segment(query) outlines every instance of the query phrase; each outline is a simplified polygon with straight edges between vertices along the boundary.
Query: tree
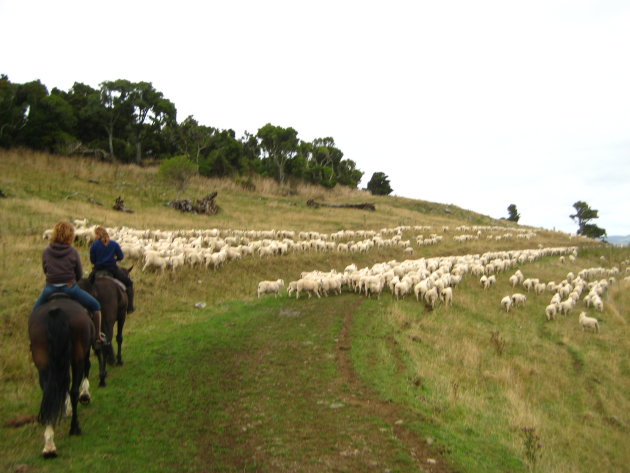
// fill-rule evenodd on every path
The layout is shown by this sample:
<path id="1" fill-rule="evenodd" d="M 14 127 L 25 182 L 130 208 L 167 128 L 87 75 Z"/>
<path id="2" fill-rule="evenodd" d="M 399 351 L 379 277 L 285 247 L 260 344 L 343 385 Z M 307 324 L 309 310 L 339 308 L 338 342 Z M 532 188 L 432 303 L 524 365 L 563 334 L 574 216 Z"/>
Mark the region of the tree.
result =
<path id="1" fill-rule="evenodd" d="M 132 107 L 129 98 L 132 87 L 131 81 L 121 79 L 114 81 L 106 81 L 101 83 L 99 94 L 102 111 L 103 116 L 101 120 L 108 136 L 109 152 L 112 159 L 115 159 L 114 142 L 116 131 L 124 127 L 129 121 L 132 111 Z M 118 123 L 122 121 L 122 126 Z"/>
<path id="2" fill-rule="evenodd" d="M 517 210 L 517 208 L 515 204 L 510 204 L 507 209 L 509 213 L 507 220 L 518 223 L 519 219 L 520 219 L 520 215 Z"/>
<path id="3" fill-rule="evenodd" d="M 168 127 L 178 150 L 178 151 L 188 156 L 195 163 L 199 171 L 201 153 L 210 146 L 213 135 L 217 131 L 213 128 L 201 125 L 190 115 L 181 124 Z"/>
<path id="4" fill-rule="evenodd" d="M 578 223 L 578 227 L 577 234 L 580 235 L 595 239 L 606 237 L 606 231 L 596 225 L 588 222 L 598 218 L 598 211 L 590 208 L 590 207 L 586 202 L 578 201 L 572 205 L 577 212 L 569 217 Z"/>
<path id="5" fill-rule="evenodd" d="M 393 191 L 390 185 L 388 177 L 382 172 L 375 172 L 370 180 L 367 185 L 367 189 L 374 195 L 389 195 Z"/>
<path id="6" fill-rule="evenodd" d="M 285 170 L 288 162 L 297 155 L 299 141 L 297 137 L 297 131 L 291 127 L 283 128 L 279 126 L 275 126 L 268 123 L 257 131 L 257 136 L 260 141 L 260 147 L 266 159 L 270 160 L 275 169 L 276 179 L 282 185 L 285 180 Z"/>
<path id="7" fill-rule="evenodd" d="M 169 100 L 164 97 L 162 93 L 156 90 L 150 82 L 139 82 L 137 83 L 132 83 L 128 98 L 132 108 L 132 112 L 130 125 L 131 133 L 131 138 L 136 149 L 135 158 L 137 164 L 141 164 L 142 156 L 142 144 L 147 135 L 157 134 L 162 130 L 164 126 L 176 120 L 176 110 L 174 104 Z"/>
<path id="8" fill-rule="evenodd" d="M 159 167 L 158 174 L 160 178 L 174 185 L 177 190 L 177 199 L 179 199 L 180 194 L 186 189 L 191 179 L 197 172 L 196 165 L 186 156 L 177 156 L 163 161 Z"/>

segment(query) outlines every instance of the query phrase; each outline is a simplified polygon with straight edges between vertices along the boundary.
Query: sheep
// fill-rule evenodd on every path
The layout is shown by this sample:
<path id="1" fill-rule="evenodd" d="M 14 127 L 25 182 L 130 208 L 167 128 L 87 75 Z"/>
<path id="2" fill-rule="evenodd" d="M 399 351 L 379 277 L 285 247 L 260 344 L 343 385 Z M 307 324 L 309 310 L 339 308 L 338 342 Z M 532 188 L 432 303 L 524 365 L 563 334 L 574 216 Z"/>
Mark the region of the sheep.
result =
<path id="1" fill-rule="evenodd" d="M 371 294 L 376 294 L 378 299 L 380 299 L 380 293 L 381 293 L 385 283 L 385 279 L 380 276 L 376 275 L 374 276 L 369 276 L 365 277 L 364 282 L 366 296 L 370 297 Z"/>
<path id="2" fill-rule="evenodd" d="M 452 289 L 451 287 L 446 287 L 440 292 L 439 297 L 440 295 L 440 299 L 444 304 L 444 305 L 448 307 L 448 306 L 452 305 L 453 294 Z"/>
<path id="3" fill-rule="evenodd" d="M 296 299 L 299 299 L 300 292 L 307 292 L 310 299 L 313 292 L 319 298 L 321 298 L 320 294 L 321 280 L 315 279 L 302 278 L 297 281 L 296 288 Z"/>
<path id="4" fill-rule="evenodd" d="M 292 293 L 297 291 L 297 281 L 290 281 L 287 287 L 287 295 L 289 298 L 292 294 Z"/>
<path id="5" fill-rule="evenodd" d="M 508 295 L 509 296 L 505 296 L 501 301 L 501 305 L 508 313 L 512 305 L 512 297 Z"/>
<path id="6" fill-rule="evenodd" d="M 527 297 L 523 294 L 519 293 L 515 293 L 511 296 L 512 298 L 512 302 L 514 307 L 517 307 L 525 304 Z"/>
<path id="7" fill-rule="evenodd" d="M 587 317 L 585 312 L 581 312 L 579 316 L 579 323 L 582 328 L 583 331 L 588 328 L 589 329 L 594 329 L 598 334 L 599 330 L 599 324 L 597 318 Z"/>
<path id="8" fill-rule="evenodd" d="M 394 293 L 397 300 L 401 297 L 403 297 L 411 291 L 411 283 L 408 279 L 404 279 L 395 284 L 394 289 Z"/>
<path id="9" fill-rule="evenodd" d="M 511 275 L 509 279 L 509 283 L 510 283 L 512 287 L 516 287 L 516 286 L 518 283 L 518 276 L 516 275 Z"/>
<path id="10" fill-rule="evenodd" d="M 428 305 L 433 309 L 434 309 L 436 304 L 439 297 L 437 288 L 434 286 L 427 291 L 424 296 L 425 301 L 427 305 Z"/>
<path id="11" fill-rule="evenodd" d="M 560 311 L 563 315 L 567 315 L 573 308 L 576 302 L 572 299 L 570 298 L 565 300 L 560 303 Z"/>
<path id="12" fill-rule="evenodd" d="M 275 281 L 259 281 L 257 289 L 257 297 L 260 298 L 260 294 L 273 293 L 277 299 L 281 288 L 284 287 L 284 280 L 279 279 Z"/>
<path id="13" fill-rule="evenodd" d="M 600 312 L 603 312 L 603 303 L 602 299 L 598 296 L 594 294 L 591 298 L 591 304 L 594 308 Z"/>
<path id="14" fill-rule="evenodd" d="M 555 303 L 552 303 L 547 306 L 545 310 L 547 319 L 549 321 L 555 319 L 555 315 L 557 314 L 559 308 L 559 304 Z"/>
<path id="15" fill-rule="evenodd" d="M 155 252 L 145 252 L 145 263 L 142 269 L 143 272 L 148 268 L 158 268 L 162 270 L 162 274 L 168 265 L 168 262 L 166 258 L 162 257 L 159 253 Z"/>
<path id="16" fill-rule="evenodd" d="M 536 285 L 535 283 L 534 289 L 536 294 L 539 295 L 544 293 L 546 289 L 546 284 L 544 283 L 537 283 Z"/>

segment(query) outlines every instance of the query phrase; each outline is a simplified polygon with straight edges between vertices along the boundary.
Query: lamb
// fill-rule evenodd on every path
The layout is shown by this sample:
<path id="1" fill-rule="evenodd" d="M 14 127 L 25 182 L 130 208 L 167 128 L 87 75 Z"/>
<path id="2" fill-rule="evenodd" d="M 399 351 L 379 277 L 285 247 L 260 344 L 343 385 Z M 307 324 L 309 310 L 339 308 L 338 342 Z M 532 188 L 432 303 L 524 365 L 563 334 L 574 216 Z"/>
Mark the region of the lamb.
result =
<path id="1" fill-rule="evenodd" d="M 439 297 L 437 288 L 434 286 L 427 291 L 424 296 L 425 302 L 432 308 L 430 309 L 434 309 L 436 304 Z"/>
<path id="2" fill-rule="evenodd" d="M 512 298 L 512 302 L 514 307 L 518 307 L 519 306 L 524 305 L 527 299 L 525 295 L 520 293 L 515 293 L 511 296 Z"/>
<path id="3" fill-rule="evenodd" d="M 588 328 L 588 329 L 592 329 L 596 331 L 598 334 L 599 330 L 599 326 L 597 318 L 587 317 L 585 312 L 581 312 L 579 316 L 579 323 L 582 328 L 583 331 Z"/>
<path id="4" fill-rule="evenodd" d="M 280 279 L 274 281 L 262 281 L 258 283 L 257 296 L 259 299 L 261 294 L 272 293 L 277 297 L 278 297 L 281 288 L 284 287 L 284 280 Z"/>
<path id="5" fill-rule="evenodd" d="M 555 303 L 552 303 L 547 306 L 545 310 L 547 319 L 549 321 L 555 319 L 555 315 L 557 314 L 559 308 L 559 304 Z"/>
<path id="6" fill-rule="evenodd" d="M 452 305 L 453 294 L 452 289 L 451 287 L 446 287 L 440 292 L 439 297 L 440 295 L 440 299 L 444 304 L 444 305 L 448 307 L 448 306 Z"/>
<path id="7" fill-rule="evenodd" d="M 512 305 L 512 297 L 510 296 L 505 296 L 501 301 L 501 305 L 506 311 L 508 313 Z"/>
<path id="8" fill-rule="evenodd" d="M 572 299 L 570 298 L 565 300 L 560 303 L 560 311 L 563 315 L 567 315 L 573 308 L 576 302 Z"/>

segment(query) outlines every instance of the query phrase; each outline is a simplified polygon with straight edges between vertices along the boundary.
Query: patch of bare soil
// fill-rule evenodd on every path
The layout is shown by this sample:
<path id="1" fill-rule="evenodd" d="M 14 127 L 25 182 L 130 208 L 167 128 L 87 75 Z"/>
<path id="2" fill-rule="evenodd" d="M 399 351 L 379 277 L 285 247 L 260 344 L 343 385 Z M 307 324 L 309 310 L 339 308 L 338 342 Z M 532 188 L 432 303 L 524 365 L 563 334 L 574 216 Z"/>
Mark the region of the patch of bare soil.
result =
<path id="1" fill-rule="evenodd" d="M 339 340 L 339 349 L 338 363 L 343 381 L 350 386 L 351 393 L 361 392 L 361 397 L 352 394 L 352 401 L 360 406 L 372 415 L 383 419 L 392 426 L 394 435 L 404 444 L 417 463 L 421 471 L 433 473 L 449 473 L 453 471 L 439 453 L 430 447 L 431 440 L 421 438 L 414 432 L 405 426 L 405 419 L 409 414 L 395 404 L 381 400 L 362 383 L 354 369 L 351 361 L 352 331 L 353 318 L 363 299 L 361 298 L 346 310 Z"/>
<path id="2" fill-rule="evenodd" d="M 358 473 L 417 472 L 443 473 L 452 471 L 434 445 L 408 427 L 418 416 L 390 402 L 383 401 L 362 382 L 353 368 L 351 360 L 353 319 L 360 307 L 362 298 L 347 304 L 308 304 L 283 308 L 275 318 L 262 318 L 252 333 L 239 332 L 239 345 L 225 350 L 213 350 L 207 362 L 222 365 L 220 377 L 221 391 L 220 398 L 211 400 L 214 409 L 222 410 L 222 423 L 200 433 L 198 440 L 202 456 L 203 471 L 297 473 L 344 472 Z"/>

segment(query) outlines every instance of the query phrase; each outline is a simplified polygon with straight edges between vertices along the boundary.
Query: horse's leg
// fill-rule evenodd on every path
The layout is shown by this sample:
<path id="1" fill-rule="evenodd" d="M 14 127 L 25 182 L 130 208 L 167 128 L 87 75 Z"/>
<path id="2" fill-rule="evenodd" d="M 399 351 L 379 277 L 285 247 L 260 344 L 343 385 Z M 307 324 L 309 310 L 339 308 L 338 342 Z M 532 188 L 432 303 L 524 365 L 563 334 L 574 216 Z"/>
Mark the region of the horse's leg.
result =
<path id="1" fill-rule="evenodd" d="M 91 364 L 89 357 L 89 349 L 88 351 L 84 363 L 83 381 L 81 382 L 79 398 L 79 402 L 84 405 L 90 404 L 91 399 L 91 395 L 89 391 L 90 385 L 89 380 L 89 376 Z"/>
<path id="2" fill-rule="evenodd" d="M 43 457 L 47 459 L 49 458 L 53 458 L 57 456 L 57 452 L 56 447 L 54 443 L 54 430 L 52 425 L 46 425 L 44 435 L 45 444 L 42 453 Z"/>
<path id="3" fill-rule="evenodd" d="M 79 396 L 79 402 L 84 405 L 86 405 L 90 403 L 91 399 L 91 395 L 89 390 L 90 386 L 89 380 L 88 377 L 84 377 L 83 381 L 81 382 Z"/>
<path id="4" fill-rule="evenodd" d="M 72 408 L 71 399 L 69 393 L 68 393 L 66 397 L 65 406 L 65 417 L 70 417 L 72 414 Z"/>
<path id="5" fill-rule="evenodd" d="M 126 315 L 127 314 L 118 315 L 119 317 L 117 324 L 117 334 L 116 338 L 117 344 L 117 363 L 120 367 L 123 365 L 122 354 L 123 332 L 123 328 L 125 323 Z"/>
<path id="6" fill-rule="evenodd" d="M 99 368 L 99 387 L 103 387 L 106 386 L 106 381 L 107 374 L 106 365 L 105 346 L 101 343 L 97 343 L 94 348 L 98 360 Z"/>
<path id="7" fill-rule="evenodd" d="M 78 405 L 80 385 L 83 381 L 85 373 L 85 361 L 88 356 L 89 358 L 89 343 L 86 349 L 81 349 L 80 345 L 74 347 L 75 353 L 73 354 L 72 369 L 72 379 L 70 391 L 70 395 L 73 413 L 72 413 L 70 435 L 80 435 L 81 431 L 78 419 Z"/>

